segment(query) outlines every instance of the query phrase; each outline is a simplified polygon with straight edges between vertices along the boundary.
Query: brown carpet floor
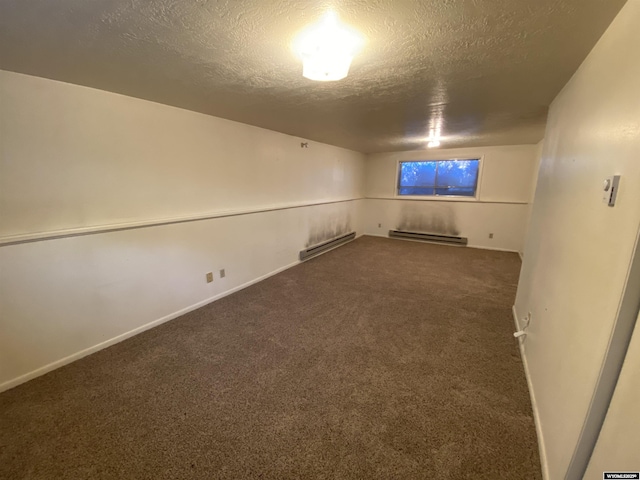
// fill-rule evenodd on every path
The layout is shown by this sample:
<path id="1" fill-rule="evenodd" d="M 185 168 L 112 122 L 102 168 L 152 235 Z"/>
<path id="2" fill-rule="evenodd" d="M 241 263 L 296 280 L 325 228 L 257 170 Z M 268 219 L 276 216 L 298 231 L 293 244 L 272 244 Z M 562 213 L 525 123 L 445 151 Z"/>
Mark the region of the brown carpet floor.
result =
<path id="1" fill-rule="evenodd" d="M 521 261 L 515 254 L 369 237 L 364 237 L 200 309 L 0 395 L 0 478 L 10 479 L 540 479 L 539 458 L 527 387 L 515 340 L 511 310 Z"/>

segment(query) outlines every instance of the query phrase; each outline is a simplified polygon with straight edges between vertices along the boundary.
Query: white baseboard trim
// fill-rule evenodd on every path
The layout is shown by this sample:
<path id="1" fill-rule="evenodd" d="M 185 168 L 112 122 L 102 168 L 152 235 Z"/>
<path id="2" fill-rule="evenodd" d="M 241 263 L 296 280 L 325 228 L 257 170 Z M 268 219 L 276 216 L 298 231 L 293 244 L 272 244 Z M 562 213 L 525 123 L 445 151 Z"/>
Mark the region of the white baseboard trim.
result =
<path id="1" fill-rule="evenodd" d="M 471 245 L 467 245 L 468 248 L 481 249 L 485 250 L 498 251 L 513 253 L 518 253 L 518 251 L 516 250 L 511 249 L 499 248 L 483 246 Z"/>
<path id="2" fill-rule="evenodd" d="M 259 282 L 301 263 L 302 262 L 298 260 L 289 264 L 249 281 L 165 316 L 136 328 L 91 347 L 80 351 L 13 379 L 0 384 L 0 392 L 8 390 L 35 378 L 101 350 L 183 315 Z M 319 256 L 347 244 L 342 244 L 319 254 Z M 356 235 L 356 239 L 362 236 L 364 234 Z"/>
<path id="3" fill-rule="evenodd" d="M 524 369 L 529 392 L 539 448 L 539 453 L 543 480 L 549 480 L 548 465 L 545 446 L 536 398 L 531 379 L 527 358 L 525 353 L 524 344 L 526 337 L 521 337 L 517 339 L 519 343 L 519 349 Z M 520 330 L 520 325 L 515 305 L 512 306 L 512 310 L 516 331 Z"/>
<path id="4" fill-rule="evenodd" d="M 368 233 L 366 232 L 362 235 L 368 236 L 384 238 L 389 238 L 387 234 L 380 234 Z"/>
<path id="5" fill-rule="evenodd" d="M 13 379 L 0 384 L 0 392 L 8 390 L 35 378 L 94 353 L 176 318 L 236 292 L 268 278 L 301 263 L 299 260 L 289 264 L 235 287 L 172 313 L 119 335 L 103 342 L 68 356 Z"/>

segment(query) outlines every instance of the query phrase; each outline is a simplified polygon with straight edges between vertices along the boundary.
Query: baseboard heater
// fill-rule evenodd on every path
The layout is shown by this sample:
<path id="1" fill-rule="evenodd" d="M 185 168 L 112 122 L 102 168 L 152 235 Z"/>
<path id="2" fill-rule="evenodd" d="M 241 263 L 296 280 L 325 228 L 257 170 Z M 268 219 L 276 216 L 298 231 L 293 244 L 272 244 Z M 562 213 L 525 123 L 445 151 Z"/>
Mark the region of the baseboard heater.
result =
<path id="1" fill-rule="evenodd" d="M 395 230 L 389 230 L 389 237 L 394 238 L 401 238 L 422 241 L 436 243 L 440 243 L 466 246 L 468 242 L 468 238 L 464 237 L 424 233 Z"/>
<path id="2" fill-rule="evenodd" d="M 305 260 L 322 253 L 328 250 L 348 242 L 354 239 L 356 235 L 355 231 L 341 236 L 322 243 L 316 245 L 301 251 L 300 250 L 299 259 L 301 260 Z"/>

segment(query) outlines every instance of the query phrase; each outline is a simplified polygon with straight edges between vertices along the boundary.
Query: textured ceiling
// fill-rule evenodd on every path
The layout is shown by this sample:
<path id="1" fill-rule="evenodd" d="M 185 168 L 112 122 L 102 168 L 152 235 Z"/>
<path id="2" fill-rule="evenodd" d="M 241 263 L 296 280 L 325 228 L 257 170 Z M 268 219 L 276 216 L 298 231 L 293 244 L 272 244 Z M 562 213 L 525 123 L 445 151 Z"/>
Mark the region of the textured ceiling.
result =
<path id="1" fill-rule="evenodd" d="M 626 0 L 336 0 L 332 2 L 287 0 L 4 0 L 0 1 L 0 68 L 84 85 L 197 111 L 364 152 L 423 149 L 430 124 L 442 118 L 442 147 L 534 143 L 542 139 L 547 107 L 588 53 Z M 368 42 L 353 63 L 349 77 L 339 82 L 319 83 L 301 77 L 301 65 L 289 47 L 293 38 L 306 25 L 317 20 L 330 7 L 338 12 L 342 20 L 364 33 Z"/>

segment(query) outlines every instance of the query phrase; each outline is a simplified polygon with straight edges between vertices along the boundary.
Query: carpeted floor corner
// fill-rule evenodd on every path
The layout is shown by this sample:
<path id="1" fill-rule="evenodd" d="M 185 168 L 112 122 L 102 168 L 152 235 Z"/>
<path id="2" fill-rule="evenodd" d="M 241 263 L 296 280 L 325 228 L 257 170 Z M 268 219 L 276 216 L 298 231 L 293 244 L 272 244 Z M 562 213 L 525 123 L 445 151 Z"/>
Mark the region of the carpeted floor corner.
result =
<path id="1" fill-rule="evenodd" d="M 184 316 L 13 389 L 0 394 L 0 479 L 431 479 L 482 479 L 535 480 L 541 478 L 536 437 L 526 382 L 513 331 L 512 309 L 520 264 L 518 254 L 364 237 Z"/>

